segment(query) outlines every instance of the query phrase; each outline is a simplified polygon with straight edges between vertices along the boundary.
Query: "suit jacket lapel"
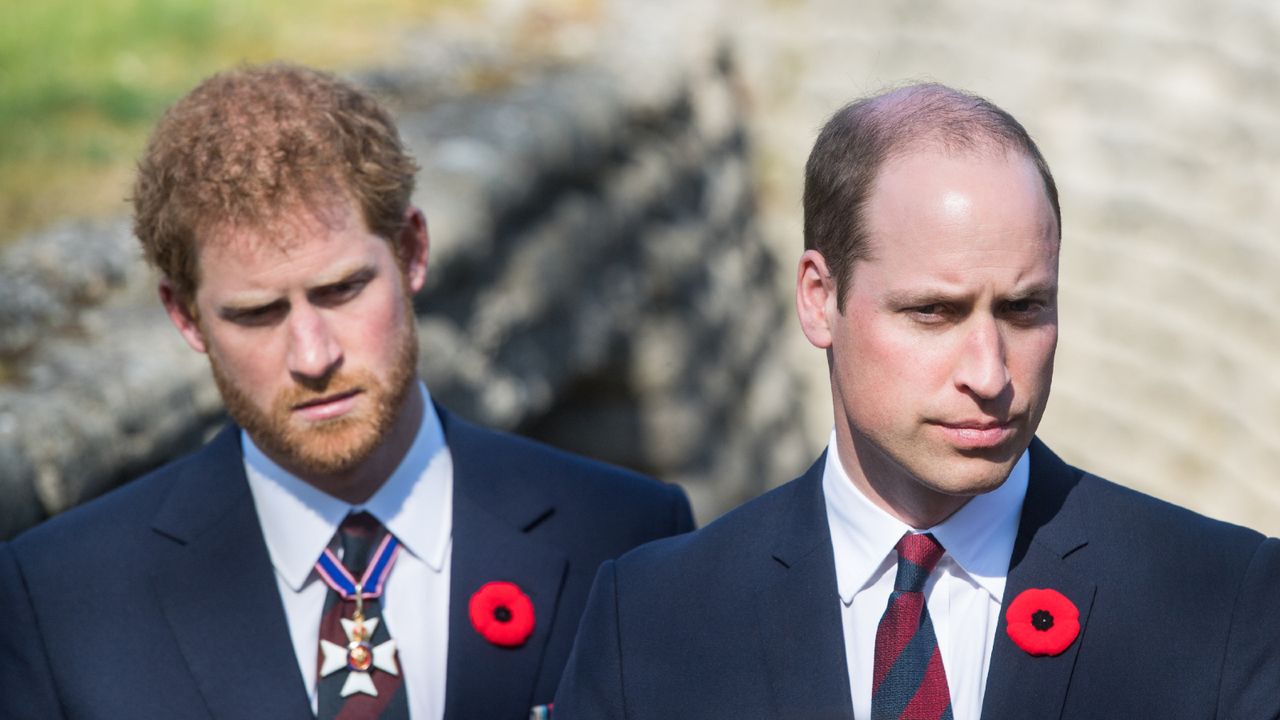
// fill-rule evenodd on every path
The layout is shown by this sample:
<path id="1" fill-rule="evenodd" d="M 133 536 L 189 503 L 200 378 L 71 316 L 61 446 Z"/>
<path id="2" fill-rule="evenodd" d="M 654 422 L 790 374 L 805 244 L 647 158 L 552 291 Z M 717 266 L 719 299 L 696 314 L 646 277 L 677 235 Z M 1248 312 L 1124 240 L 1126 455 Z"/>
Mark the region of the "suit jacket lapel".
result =
<path id="1" fill-rule="evenodd" d="M 213 717 L 230 719 L 248 717 L 313 718 L 293 648 L 271 565 L 243 468 L 236 426 L 229 426 L 203 450 L 175 472 L 173 491 L 153 521 L 153 530 L 179 545 L 171 558 L 159 565 L 152 579 L 158 602 Z"/>
<path id="2" fill-rule="evenodd" d="M 1080 473 L 1059 459 L 1036 439 L 1031 446 L 1031 477 L 1009 571 L 1002 607 L 1006 609 L 1018 594 L 1030 588 L 1052 588 L 1063 594 L 1077 606 L 1080 614 L 1080 635 L 1060 656 L 1036 658 L 1017 647 L 1007 634 L 1007 620 L 1002 611 L 996 635 L 983 705 L 983 717 L 1060 718 L 1079 648 L 1084 640 L 1096 587 L 1092 579 L 1069 565 L 1068 557 L 1087 544 L 1087 534 L 1080 504 L 1069 502 Z"/>
<path id="3" fill-rule="evenodd" d="M 790 505 L 774 528 L 761 528 L 777 537 L 772 549 L 771 570 L 757 598 L 758 624 L 778 716 L 785 718 L 839 718 L 852 720 L 853 715 L 834 562 L 822 488 L 825 453 L 792 487 Z"/>
<path id="4" fill-rule="evenodd" d="M 568 559 L 559 551 L 532 541 L 527 534 L 555 511 L 547 499 L 538 496 L 537 489 L 521 481 L 519 469 L 506 467 L 486 440 L 487 433 L 438 408 L 454 466 L 453 544 L 451 566 L 447 685 L 445 703 L 445 720 L 527 717 L 568 565 Z M 482 585 L 494 581 L 515 582 L 532 601 L 535 612 L 535 626 L 532 636 L 519 648 L 504 648 L 487 642 L 473 627 L 468 614 L 471 597 Z"/>

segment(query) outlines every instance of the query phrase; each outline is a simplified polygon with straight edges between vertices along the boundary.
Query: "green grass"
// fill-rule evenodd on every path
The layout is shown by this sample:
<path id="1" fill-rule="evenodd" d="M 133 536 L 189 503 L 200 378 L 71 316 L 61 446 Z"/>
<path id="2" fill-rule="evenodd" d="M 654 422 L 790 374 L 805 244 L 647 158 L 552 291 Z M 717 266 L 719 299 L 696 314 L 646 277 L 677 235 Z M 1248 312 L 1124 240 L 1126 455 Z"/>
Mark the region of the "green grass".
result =
<path id="1" fill-rule="evenodd" d="M 94 216 L 124 213 L 132 164 L 144 144 L 147 131 L 163 109 L 202 78 L 237 63 L 284 58 L 332 69 L 356 67 L 393 60 L 399 28 L 428 22 L 442 9 L 467 11 L 468 0 L 60 0 L 5 0 L 0 23 L 0 243 L 63 216 Z"/>

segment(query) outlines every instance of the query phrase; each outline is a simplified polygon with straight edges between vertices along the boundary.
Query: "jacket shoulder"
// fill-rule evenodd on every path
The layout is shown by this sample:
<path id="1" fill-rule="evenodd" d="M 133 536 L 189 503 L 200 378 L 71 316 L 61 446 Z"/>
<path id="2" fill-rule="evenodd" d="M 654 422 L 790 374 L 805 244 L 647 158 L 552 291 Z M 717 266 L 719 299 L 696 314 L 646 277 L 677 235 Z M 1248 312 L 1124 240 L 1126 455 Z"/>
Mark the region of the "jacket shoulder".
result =
<path id="1" fill-rule="evenodd" d="M 729 588 L 752 584 L 776 568 L 772 550 L 797 530 L 793 525 L 798 506 L 813 500 L 815 478 L 800 477 L 761 495 L 726 513 L 706 526 L 691 533 L 651 542 L 628 553 L 617 560 L 617 573 L 656 588 L 665 588 L 664 592 L 684 588 L 693 591 L 710 586 Z M 813 545 L 830 539 L 824 524 L 821 528 L 807 528 Z"/>
<path id="2" fill-rule="evenodd" d="M 475 426 L 441 409 L 441 420 L 454 465 L 455 493 L 494 513 L 535 534 L 539 540 L 560 548 L 594 571 L 596 565 L 646 541 L 692 530 L 693 520 L 687 497 L 679 486 L 666 484 L 641 474 L 557 449 L 533 440 Z M 546 508 L 545 514 L 538 514 L 538 508 Z"/>
<path id="3" fill-rule="evenodd" d="M 1251 553 L 1266 537 L 1256 530 L 1209 517 L 1187 508 L 1111 481 L 1088 472 L 1081 472 L 1079 489 L 1081 505 L 1087 505 L 1086 521 L 1095 536 L 1107 538 L 1119 536 L 1146 536 L 1158 541 L 1163 552 L 1174 551 L 1172 544 L 1194 556 L 1208 552 L 1217 555 L 1231 549 Z"/>
<path id="4" fill-rule="evenodd" d="M 230 426 L 222 431 L 207 445 L 108 491 L 100 496 L 52 517 L 11 540 L 11 548 L 20 556 L 29 553 L 59 554 L 125 542 L 149 532 L 149 523 L 177 487 L 193 489 L 193 481 L 215 471 L 210 466 L 215 457 L 220 463 L 240 462 L 238 437 Z M 198 492 L 192 492 L 191 501 L 199 503 L 207 500 Z M 235 483 L 235 477 L 219 478 L 219 485 Z M 231 452 L 232 458 L 216 457 Z"/>
<path id="5" fill-rule="evenodd" d="M 655 503 L 664 507 L 675 501 L 687 505 L 683 491 L 677 486 L 664 483 L 640 473 L 576 454 L 527 438 L 474 425 L 445 410 L 439 409 L 449 448 L 455 459 L 455 467 L 464 463 L 467 474 L 487 478 L 520 477 L 522 483 L 534 483 L 539 493 L 551 493 L 557 500 L 570 505 L 603 506 L 622 502 L 639 503 L 643 509 Z"/>
<path id="6" fill-rule="evenodd" d="M 1086 539 L 1089 544 L 1117 549 L 1128 545 L 1130 553 L 1171 555 L 1175 550 L 1185 549 L 1193 559 L 1206 552 L 1221 552 L 1229 548 L 1252 549 L 1264 540 L 1262 533 L 1208 517 L 1194 511 L 1111 481 L 1066 463 L 1036 439 L 1031 445 L 1032 457 L 1031 480 L 1024 505 L 1022 523 L 1032 528 L 1055 528 L 1048 536 L 1068 543 Z"/>

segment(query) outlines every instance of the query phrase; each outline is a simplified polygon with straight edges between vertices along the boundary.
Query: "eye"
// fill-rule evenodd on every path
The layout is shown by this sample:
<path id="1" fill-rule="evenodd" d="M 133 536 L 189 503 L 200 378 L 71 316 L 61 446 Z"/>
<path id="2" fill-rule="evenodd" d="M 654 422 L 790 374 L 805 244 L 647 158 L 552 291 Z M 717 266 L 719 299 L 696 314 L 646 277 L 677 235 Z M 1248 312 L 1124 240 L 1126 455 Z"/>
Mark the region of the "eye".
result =
<path id="1" fill-rule="evenodd" d="M 1038 298 L 1022 298 L 1005 302 L 1004 311 L 1007 316 L 1016 321 L 1025 322 L 1033 322 L 1038 320 L 1051 309 L 1050 305 L 1046 300 Z"/>
<path id="2" fill-rule="evenodd" d="M 953 314 L 952 308 L 944 303 L 927 303 L 906 308 L 905 311 L 913 320 L 926 324 L 934 324 L 944 322 Z"/>
<path id="3" fill-rule="evenodd" d="M 260 306 L 230 310 L 223 313 L 223 318 L 234 324 L 246 327 L 260 327 L 273 324 L 282 317 L 287 307 L 286 303 L 281 301 Z"/>

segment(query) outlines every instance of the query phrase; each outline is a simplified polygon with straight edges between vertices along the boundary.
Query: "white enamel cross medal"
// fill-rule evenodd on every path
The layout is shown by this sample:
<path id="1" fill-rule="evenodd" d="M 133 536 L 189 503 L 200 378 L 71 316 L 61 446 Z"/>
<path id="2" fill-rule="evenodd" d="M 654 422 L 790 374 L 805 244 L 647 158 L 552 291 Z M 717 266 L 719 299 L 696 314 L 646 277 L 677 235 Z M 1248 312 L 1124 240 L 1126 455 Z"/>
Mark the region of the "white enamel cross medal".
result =
<path id="1" fill-rule="evenodd" d="M 373 668 L 398 676 L 398 669 L 395 657 L 395 641 L 390 639 L 374 647 L 369 642 L 379 622 L 378 618 L 365 619 L 361 611 L 362 598 L 357 594 L 357 609 L 352 619 L 342 618 L 340 622 L 348 639 L 348 645 L 344 647 L 324 639 L 320 641 L 323 658 L 320 676 L 326 677 L 345 668 L 350 671 L 339 694 L 344 698 L 358 692 L 376 696 L 377 692 L 369 671 Z"/>
<path id="2" fill-rule="evenodd" d="M 365 618 L 363 611 L 364 599 L 380 597 L 387 572 L 394 560 L 399 544 L 388 533 L 361 581 L 357 583 L 347 570 L 328 549 L 315 566 L 321 578 L 344 599 L 355 601 L 356 606 L 351 619 L 341 617 L 340 621 L 348 642 L 346 647 L 322 638 L 319 643 L 323 656 L 319 676 L 325 678 L 344 669 L 350 671 L 339 694 L 344 698 L 359 692 L 372 696 L 378 694 L 371 675 L 372 669 L 398 675 L 395 641 L 389 639 L 375 646 L 370 642 L 379 623 L 379 618 Z M 373 591 L 365 592 L 364 587 L 371 587 Z"/>

